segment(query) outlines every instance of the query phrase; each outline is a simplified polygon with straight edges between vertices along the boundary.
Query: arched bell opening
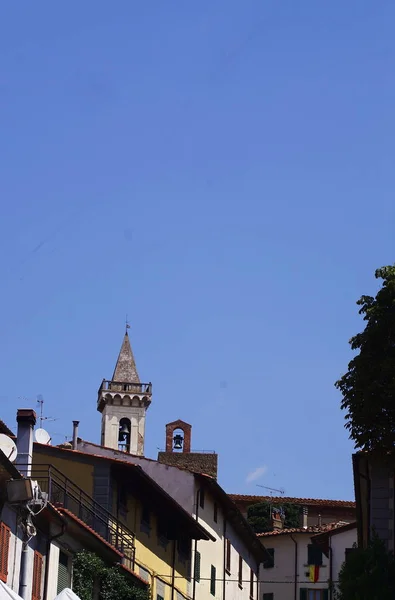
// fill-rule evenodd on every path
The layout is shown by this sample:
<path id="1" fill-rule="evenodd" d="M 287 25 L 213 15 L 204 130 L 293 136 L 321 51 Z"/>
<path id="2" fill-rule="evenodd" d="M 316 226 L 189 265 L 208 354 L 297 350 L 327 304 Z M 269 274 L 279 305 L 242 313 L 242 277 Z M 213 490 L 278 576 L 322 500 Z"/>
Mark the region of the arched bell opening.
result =
<path id="1" fill-rule="evenodd" d="M 122 418 L 119 423 L 118 449 L 125 452 L 130 452 L 131 425 L 130 419 L 126 418 Z"/>

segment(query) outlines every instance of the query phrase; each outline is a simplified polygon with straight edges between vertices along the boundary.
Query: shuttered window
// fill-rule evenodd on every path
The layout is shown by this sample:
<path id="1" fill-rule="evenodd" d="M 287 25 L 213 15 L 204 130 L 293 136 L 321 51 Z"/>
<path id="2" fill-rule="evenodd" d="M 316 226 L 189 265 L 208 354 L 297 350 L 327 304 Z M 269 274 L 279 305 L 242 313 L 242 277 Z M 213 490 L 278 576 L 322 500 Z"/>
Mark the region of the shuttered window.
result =
<path id="1" fill-rule="evenodd" d="M 323 562 L 321 549 L 316 545 L 314 544 L 309 544 L 308 547 L 308 565 L 321 566 Z"/>
<path id="2" fill-rule="evenodd" d="M 200 582 L 200 573 L 201 557 L 200 552 L 196 551 L 195 556 L 194 576 L 196 582 Z"/>
<path id="3" fill-rule="evenodd" d="M 32 600 L 41 600 L 41 590 L 42 576 L 43 560 L 43 556 L 39 552 L 35 551 L 34 554 L 33 572 L 32 593 Z"/>
<path id="4" fill-rule="evenodd" d="M 214 596 L 215 596 L 216 590 L 216 570 L 215 566 L 211 565 L 211 570 L 210 589 L 210 594 Z"/>
<path id="5" fill-rule="evenodd" d="M 59 555 L 58 575 L 57 594 L 58 594 L 64 589 L 70 587 L 69 561 L 68 555 L 61 551 Z"/>
<path id="6" fill-rule="evenodd" d="M 274 567 L 274 561 L 275 549 L 273 548 L 265 548 L 266 552 L 266 557 L 263 563 L 263 565 L 265 569 L 272 568 Z"/>
<path id="7" fill-rule="evenodd" d="M 0 580 L 7 583 L 8 567 L 9 543 L 11 532 L 10 528 L 2 522 L 0 524 Z"/>
<path id="8" fill-rule="evenodd" d="M 239 560 L 238 577 L 238 584 L 240 588 L 242 588 L 243 580 L 243 560 L 241 556 L 239 556 Z"/>
<path id="9" fill-rule="evenodd" d="M 231 571 L 231 543 L 229 539 L 226 539 L 226 570 L 229 574 Z"/>

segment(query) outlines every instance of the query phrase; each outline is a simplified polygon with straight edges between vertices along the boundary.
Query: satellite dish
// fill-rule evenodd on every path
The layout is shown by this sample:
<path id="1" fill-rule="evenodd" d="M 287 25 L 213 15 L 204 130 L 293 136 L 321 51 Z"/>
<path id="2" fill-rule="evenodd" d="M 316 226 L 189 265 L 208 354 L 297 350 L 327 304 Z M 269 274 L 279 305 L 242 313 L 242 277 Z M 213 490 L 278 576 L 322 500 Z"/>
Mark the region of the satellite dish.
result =
<path id="1" fill-rule="evenodd" d="M 17 457 L 17 449 L 16 445 L 12 439 L 4 434 L 0 434 L 0 449 L 11 462 L 15 461 Z"/>
<path id="2" fill-rule="evenodd" d="M 41 444 L 47 445 L 51 442 L 51 438 L 50 436 L 46 430 L 42 428 L 38 428 L 35 432 L 35 436 L 36 442 L 40 443 Z"/>

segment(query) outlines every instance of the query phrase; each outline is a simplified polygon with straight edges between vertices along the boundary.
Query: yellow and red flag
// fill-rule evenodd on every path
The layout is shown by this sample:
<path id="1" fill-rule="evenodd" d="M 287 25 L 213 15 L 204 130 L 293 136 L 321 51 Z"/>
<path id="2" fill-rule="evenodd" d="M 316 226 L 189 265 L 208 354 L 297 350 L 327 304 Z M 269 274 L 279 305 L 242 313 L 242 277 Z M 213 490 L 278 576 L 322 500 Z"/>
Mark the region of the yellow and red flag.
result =
<path id="1" fill-rule="evenodd" d="M 319 566 L 313 565 L 312 564 L 309 568 L 309 578 L 310 582 L 315 583 L 318 581 L 319 577 Z"/>

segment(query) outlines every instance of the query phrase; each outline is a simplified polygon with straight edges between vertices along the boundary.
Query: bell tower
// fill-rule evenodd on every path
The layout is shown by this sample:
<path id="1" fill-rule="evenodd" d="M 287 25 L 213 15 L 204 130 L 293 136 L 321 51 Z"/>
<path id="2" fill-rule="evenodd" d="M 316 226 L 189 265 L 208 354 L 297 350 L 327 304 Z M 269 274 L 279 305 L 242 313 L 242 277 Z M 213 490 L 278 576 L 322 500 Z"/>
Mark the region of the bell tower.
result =
<path id="1" fill-rule="evenodd" d="M 97 410 L 102 413 L 101 436 L 101 445 L 110 448 L 121 450 L 128 453 L 143 456 L 144 452 L 145 421 L 146 411 L 151 402 L 152 392 L 152 384 L 141 383 L 137 370 L 131 346 L 127 329 L 126 330 L 113 375 L 111 380 L 103 380 L 98 392 Z"/>

